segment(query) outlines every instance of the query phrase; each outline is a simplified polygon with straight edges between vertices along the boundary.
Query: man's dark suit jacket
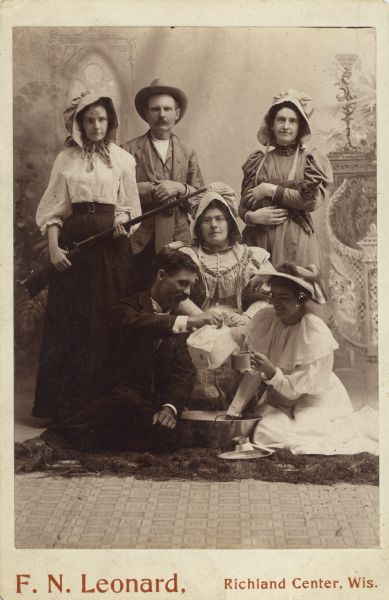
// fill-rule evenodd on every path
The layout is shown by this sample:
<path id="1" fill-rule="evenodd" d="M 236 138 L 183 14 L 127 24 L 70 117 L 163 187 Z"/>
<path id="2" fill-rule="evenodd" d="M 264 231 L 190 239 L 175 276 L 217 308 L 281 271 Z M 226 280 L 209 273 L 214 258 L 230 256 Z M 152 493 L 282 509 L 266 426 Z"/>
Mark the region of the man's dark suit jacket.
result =
<path id="1" fill-rule="evenodd" d="M 161 408 L 164 403 L 174 404 L 179 414 L 189 400 L 194 385 L 195 371 L 186 344 L 187 334 L 177 334 L 172 332 L 176 316 L 168 314 L 160 314 L 154 312 L 149 292 L 141 292 L 122 300 L 112 312 L 112 331 L 115 342 L 113 373 L 117 384 L 131 387 L 139 392 L 140 396 L 154 402 L 157 409 Z"/>
<path id="2" fill-rule="evenodd" d="M 153 443 L 159 445 L 158 439 L 165 441 L 174 438 L 172 431 L 165 428 L 152 425 L 153 415 L 167 403 L 175 406 L 179 414 L 188 402 L 194 385 L 195 373 L 186 345 L 187 334 L 174 334 L 173 328 L 176 317 L 168 314 L 159 314 L 154 312 L 149 292 L 142 292 L 122 300 L 112 312 L 112 334 L 115 341 L 112 354 L 112 363 L 110 367 L 112 379 L 110 389 L 102 390 L 101 395 L 97 397 L 91 397 L 90 402 L 76 414 L 48 429 L 41 436 L 45 441 L 55 445 L 69 444 L 76 448 L 91 451 L 101 451 L 105 449 L 116 448 L 149 449 Z"/>

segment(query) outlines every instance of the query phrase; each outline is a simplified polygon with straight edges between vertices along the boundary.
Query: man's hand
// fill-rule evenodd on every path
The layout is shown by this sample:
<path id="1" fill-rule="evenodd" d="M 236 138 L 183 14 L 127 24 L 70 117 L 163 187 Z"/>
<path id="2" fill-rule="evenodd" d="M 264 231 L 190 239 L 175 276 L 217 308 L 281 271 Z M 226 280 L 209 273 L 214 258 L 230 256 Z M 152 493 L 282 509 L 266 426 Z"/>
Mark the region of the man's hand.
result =
<path id="1" fill-rule="evenodd" d="M 152 423 L 155 425 L 159 425 L 165 427 L 169 429 L 175 429 L 177 422 L 173 410 L 167 406 L 166 406 L 154 414 Z"/>
<path id="2" fill-rule="evenodd" d="M 250 322 L 250 318 L 248 315 L 244 314 L 235 313 L 230 316 L 228 323 L 228 327 L 236 327 L 245 326 Z"/>
<path id="3" fill-rule="evenodd" d="M 153 188 L 153 196 L 160 202 L 165 203 L 170 199 L 181 194 L 185 194 L 186 190 L 186 186 L 182 183 L 170 180 L 164 180 L 156 184 Z"/>
<path id="4" fill-rule="evenodd" d="M 288 217 L 288 210 L 281 208 L 277 208 L 273 206 L 269 206 L 258 209 L 252 212 L 248 211 L 246 214 L 246 222 L 250 224 L 273 225 L 279 225 L 286 221 Z"/>
<path id="5" fill-rule="evenodd" d="M 187 328 L 190 329 L 199 328 L 205 325 L 216 325 L 219 329 L 223 324 L 223 317 L 222 315 L 209 312 L 206 312 L 201 314 L 193 316 L 188 317 Z"/>

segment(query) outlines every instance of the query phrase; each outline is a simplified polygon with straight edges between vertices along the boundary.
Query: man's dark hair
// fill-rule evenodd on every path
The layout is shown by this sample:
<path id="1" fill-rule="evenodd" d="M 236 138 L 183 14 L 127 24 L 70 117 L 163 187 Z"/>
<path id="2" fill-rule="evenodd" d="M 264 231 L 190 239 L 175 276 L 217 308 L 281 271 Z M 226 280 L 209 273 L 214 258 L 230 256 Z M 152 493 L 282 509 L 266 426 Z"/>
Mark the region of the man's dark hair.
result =
<path id="1" fill-rule="evenodd" d="M 198 274 L 199 270 L 195 262 L 185 253 L 179 250 L 173 249 L 166 247 L 159 252 L 152 262 L 151 271 L 152 281 L 156 278 L 158 272 L 162 269 L 169 275 L 174 275 L 181 270 L 186 270 Z"/>

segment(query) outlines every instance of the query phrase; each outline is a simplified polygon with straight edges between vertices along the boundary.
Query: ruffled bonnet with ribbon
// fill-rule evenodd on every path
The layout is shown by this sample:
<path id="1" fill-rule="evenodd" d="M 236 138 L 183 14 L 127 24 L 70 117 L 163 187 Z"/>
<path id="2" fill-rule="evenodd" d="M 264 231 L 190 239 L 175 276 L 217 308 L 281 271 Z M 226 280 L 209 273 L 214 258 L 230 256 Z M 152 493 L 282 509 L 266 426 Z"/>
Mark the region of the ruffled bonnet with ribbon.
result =
<path id="1" fill-rule="evenodd" d="M 199 219 L 205 212 L 213 200 L 216 200 L 226 207 L 231 217 L 236 240 L 241 241 L 241 233 L 237 221 L 238 213 L 237 206 L 235 202 L 235 193 L 233 189 L 226 184 L 219 182 L 215 182 L 207 186 L 207 191 L 202 195 L 198 204 L 190 226 L 192 239 L 196 241 L 195 227 Z"/>
<path id="2" fill-rule="evenodd" d="M 312 98 L 303 92 L 290 89 L 281 91 L 273 97 L 273 101 L 271 106 L 264 117 L 257 135 L 258 141 L 264 146 L 274 145 L 275 141 L 273 132 L 271 128 L 275 112 L 277 107 L 281 108 L 282 104 L 287 102 L 292 104 L 301 117 L 301 122 L 299 134 L 300 144 L 304 144 L 310 138 L 311 130 L 309 120 L 313 112 L 313 107 Z"/>
<path id="3" fill-rule="evenodd" d="M 83 157 L 87 156 L 88 162 L 87 171 L 92 171 L 95 155 L 99 156 L 108 167 L 112 169 L 109 147 L 109 143 L 115 143 L 117 131 L 119 124 L 118 119 L 113 102 L 111 97 L 99 94 L 95 90 L 88 89 L 82 92 L 80 96 L 73 99 L 69 107 L 63 113 L 66 128 L 70 135 L 68 137 L 65 142 L 65 146 L 77 145 L 81 148 Z M 76 117 L 85 108 L 95 103 L 100 100 L 103 101 L 103 104 L 107 111 L 110 124 L 105 139 L 99 142 L 94 142 L 84 139 L 79 123 Z"/>

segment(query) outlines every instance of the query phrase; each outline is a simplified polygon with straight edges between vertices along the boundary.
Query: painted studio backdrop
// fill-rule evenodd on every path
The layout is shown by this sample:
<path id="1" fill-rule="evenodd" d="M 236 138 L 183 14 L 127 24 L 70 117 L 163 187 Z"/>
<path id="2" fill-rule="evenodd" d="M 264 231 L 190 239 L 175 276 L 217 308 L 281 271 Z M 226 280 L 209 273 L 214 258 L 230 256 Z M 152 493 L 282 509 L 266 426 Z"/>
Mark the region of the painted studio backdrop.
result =
<path id="1" fill-rule="evenodd" d="M 311 120 L 314 133 L 309 145 L 320 147 L 330 155 L 334 173 L 334 183 L 328 204 L 313 214 L 323 254 L 328 297 L 327 319 L 341 346 L 338 362 L 344 359 L 344 369 L 357 364 L 374 384 L 377 355 L 375 73 L 375 36 L 373 28 L 233 28 L 29 27 L 16 27 L 14 31 L 14 145 L 15 281 L 22 279 L 45 259 L 45 245 L 35 224 L 35 210 L 48 182 L 52 164 L 66 137 L 62 113 L 72 99 L 88 86 L 113 96 L 120 122 L 118 141 L 122 143 L 144 132 L 147 126 L 135 112 L 134 95 L 157 76 L 183 89 L 189 98 L 188 112 L 175 130 L 186 144 L 196 150 L 205 182 L 222 181 L 232 186 L 239 196 L 242 176 L 241 167 L 250 152 L 259 148 L 256 136 L 262 117 L 274 94 L 283 89 L 303 90 L 313 98 L 315 109 Z M 26 403 L 32 404 L 35 372 L 47 292 L 43 291 L 32 300 L 15 282 L 15 305 L 16 380 Z"/>

